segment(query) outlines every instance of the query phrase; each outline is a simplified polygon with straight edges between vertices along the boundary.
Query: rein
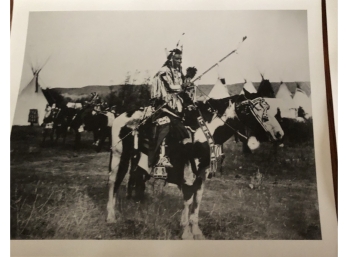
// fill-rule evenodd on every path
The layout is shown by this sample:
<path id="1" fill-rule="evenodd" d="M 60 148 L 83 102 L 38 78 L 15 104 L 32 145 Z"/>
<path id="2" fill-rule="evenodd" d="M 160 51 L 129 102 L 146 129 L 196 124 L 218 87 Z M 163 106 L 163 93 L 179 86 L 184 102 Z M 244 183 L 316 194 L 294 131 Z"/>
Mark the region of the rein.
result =
<path id="1" fill-rule="evenodd" d="M 217 116 L 224 124 L 235 132 L 240 136 L 244 138 L 245 139 L 247 139 L 247 137 L 241 133 L 236 129 L 229 125 L 228 123 L 221 119 L 221 117 Z M 194 85 L 201 93 L 205 95 L 206 98 L 211 99 L 208 95 L 201 90 L 197 85 Z M 216 111 L 214 107 L 208 102 L 208 103 L 212 110 Z M 197 109 L 198 109 L 196 105 L 195 105 Z M 237 117 L 239 120 L 238 116 Z M 200 114 L 201 116 L 201 113 Z"/>

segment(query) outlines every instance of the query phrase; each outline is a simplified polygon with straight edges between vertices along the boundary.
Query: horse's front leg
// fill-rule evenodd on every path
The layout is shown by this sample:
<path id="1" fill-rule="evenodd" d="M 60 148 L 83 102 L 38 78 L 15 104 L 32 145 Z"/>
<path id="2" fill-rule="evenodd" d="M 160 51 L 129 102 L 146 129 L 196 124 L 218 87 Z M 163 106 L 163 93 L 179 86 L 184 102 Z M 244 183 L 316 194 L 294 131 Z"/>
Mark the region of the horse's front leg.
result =
<path id="1" fill-rule="evenodd" d="M 53 127 L 50 132 L 50 137 L 51 143 L 54 142 L 54 134 L 55 130 Z"/>
<path id="2" fill-rule="evenodd" d="M 61 132 L 61 127 L 58 126 L 56 129 L 56 134 L 55 143 L 57 143 L 59 138 L 60 138 Z"/>
<path id="3" fill-rule="evenodd" d="M 68 130 L 68 127 L 66 126 L 65 125 L 63 129 L 62 127 L 63 131 L 62 134 L 63 144 L 65 144 Z"/>
<path id="4" fill-rule="evenodd" d="M 80 147 L 81 137 L 80 131 L 79 133 L 78 128 L 76 128 L 74 129 L 75 133 L 75 148 L 77 151 Z"/>
<path id="5" fill-rule="evenodd" d="M 94 137 L 93 145 L 97 146 L 98 148 L 100 136 L 101 133 L 99 127 L 98 129 L 94 129 L 93 132 L 93 139 Z"/>
<path id="6" fill-rule="evenodd" d="M 121 153 L 115 149 L 116 150 L 112 150 L 111 157 L 111 167 L 110 169 L 108 182 L 109 186 L 109 190 L 107 208 L 107 223 L 115 223 L 116 221 L 115 211 L 116 201 L 115 187 L 116 177 L 119 166 Z"/>
<path id="7" fill-rule="evenodd" d="M 184 197 L 184 208 L 182 212 L 180 224 L 183 229 L 183 232 L 181 238 L 184 240 L 190 240 L 194 239 L 191 228 L 190 223 L 189 214 L 190 216 L 190 207 L 193 202 L 194 195 L 193 193 L 192 186 L 190 186 L 185 184 L 182 186 L 182 190 Z"/>
<path id="8" fill-rule="evenodd" d="M 190 217 L 189 221 L 192 227 L 192 232 L 194 239 L 199 240 L 205 239 L 205 238 L 201 230 L 198 225 L 199 215 L 199 211 L 202 199 L 204 188 L 204 181 L 200 178 L 195 182 L 197 183 L 196 192 L 194 193 L 193 202 L 193 211 Z"/>
<path id="9" fill-rule="evenodd" d="M 46 142 L 45 141 L 47 136 L 47 129 L 44 128 L 43 133 L 43 137 L 42 144 Z"/>
<path id="10" fill-rule="evenodd" d="M 223 144 L 221 144 L 221 149 L 220 164 L 220 173 L 223 174 L 223 164 L 225 157 L 224 151 L 223 148 Z"/>

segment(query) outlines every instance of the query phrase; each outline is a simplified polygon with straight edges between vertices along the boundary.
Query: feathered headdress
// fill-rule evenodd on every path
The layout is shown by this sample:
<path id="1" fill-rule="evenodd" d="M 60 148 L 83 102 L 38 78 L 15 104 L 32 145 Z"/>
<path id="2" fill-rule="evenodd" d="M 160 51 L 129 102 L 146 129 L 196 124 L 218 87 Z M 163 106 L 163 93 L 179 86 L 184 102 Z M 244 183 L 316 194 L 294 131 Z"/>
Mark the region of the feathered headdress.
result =
<path id="1" fill-rule="evenodd" d="M 180 49 L 176 48 L 172 50 L 171 50 L 167 56 L 167 60 L 164 64 L 163 66 L 168 66 L 172 67 L 173 65 L 173 56 L 176 54 L 182 54 L 182 51 Z"/>
<path id="2" fill-rule="evenodd" d="M 163 66 L 172 65 L 173 63 L 172 64 L 172 59 L 175 54 L 181 54 L 182 56 L 183 52 L 183 45 L 182 43 L 179 50 L 180 39 L 181 40 L 180 38 L 177 44 L 176 43 L 176 48 L 175 48 L 168 53 L 167 48 L 165 48 L 165 52 L 166 54 L 167 60 Z M 186 34 L 184 33 L 183 32 L 182 37 Z"/>

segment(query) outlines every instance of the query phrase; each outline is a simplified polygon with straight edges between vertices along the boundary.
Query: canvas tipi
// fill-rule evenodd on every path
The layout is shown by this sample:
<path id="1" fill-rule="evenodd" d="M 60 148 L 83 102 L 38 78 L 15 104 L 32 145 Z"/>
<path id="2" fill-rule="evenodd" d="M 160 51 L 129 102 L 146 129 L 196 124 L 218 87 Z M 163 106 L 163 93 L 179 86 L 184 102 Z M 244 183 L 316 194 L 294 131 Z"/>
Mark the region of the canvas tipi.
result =
<path id="1" fill-rule="evenodd" d="M 284 118 L 287 118 L 296 119 L 297 115 L 297 108 L 293 100 L 292 95 L 287 86 L 285 83 L 281 82 L 281 84 L 278 91 L 276 95 L 276 99 L 280 99 L 279 106 L 281 112 L 281 116 Z"/>
<path id="2" fill-rule="evenodd" d="M 275 98 L 274 89 L 273 91 L 272 85 L 269 80 L 265 80 L 263 74 L 261 74 L 262 80 L 258 89 L 257 92 L 260 95 L 258 96 L 270 98 Z"/>
<path id="3" fill-rule="evenodd" d="M 226 83 L 224 78 L 220 78 L 220 76 L 214 86 L 210 92 L 208 96 L 211 98 L 216 99 L 221 99 L 225 98 L 230 97 L 230 95 L 227 88 Z"/>
<path id="4" fill-rule="evenodd" d="M 297 86 L 293 100 L 296 107 L 297 108 L 302 107 L 306 114 L 310 117 L 312 116 L 311 101 L 310 99 L 305 92 L 301 89 L 299 85 L 297 85 Z"/>
<path id="5" fill-rule="evenodd" d="M 243 88 L 240 94 L 242 94 L 240 95 L 244 94 L 244 90 L 243 90 L 244 88 L 247 92 L 252 93 L 257 93 L 257 92 L 252 82 L 248 80 L 249 81 L 245 80 L 245 82 L 243 86 Z"/>
<path id="6" fill-rule="evenodd" d="M 40 72 L 42 68 L 38 69 L 32 69 L 33 77 L 29 84 L 22 89 L 19 93 L 13 123 L 12 125 L 18 125 L 22 126 L 27 125 L 31 125 L 30 121 L 34 120 L 38 122 L 32 122 L 35 123 L 42 124 L 45 112 L 46 105 L 48 104 L 47 100 L 44 95 L 38 81 Z"/>

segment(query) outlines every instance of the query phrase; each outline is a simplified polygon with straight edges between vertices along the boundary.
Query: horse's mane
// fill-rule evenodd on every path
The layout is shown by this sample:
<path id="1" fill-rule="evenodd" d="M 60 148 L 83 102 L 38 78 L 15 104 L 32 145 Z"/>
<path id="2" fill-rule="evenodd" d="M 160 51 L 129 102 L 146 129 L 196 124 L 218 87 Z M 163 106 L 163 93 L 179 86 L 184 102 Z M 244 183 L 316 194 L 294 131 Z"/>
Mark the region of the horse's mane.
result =
<path id="1" fill-rule="evenodd" d="M 206 103 L 208 105 L 214 110 L 212 111 L 217 111 L 219 116 L 221 116 L 224 114 L 226 110 L 229 105 L 230 101 L 233 103 L 236 103 L 241 102 L 247 99 L 245 95 L 235 95 L 233 96 L 232 96 L 220 99 L 214 99 L 210 98 Z M 258 96 L 253 96 L 254 98 Z"/>

